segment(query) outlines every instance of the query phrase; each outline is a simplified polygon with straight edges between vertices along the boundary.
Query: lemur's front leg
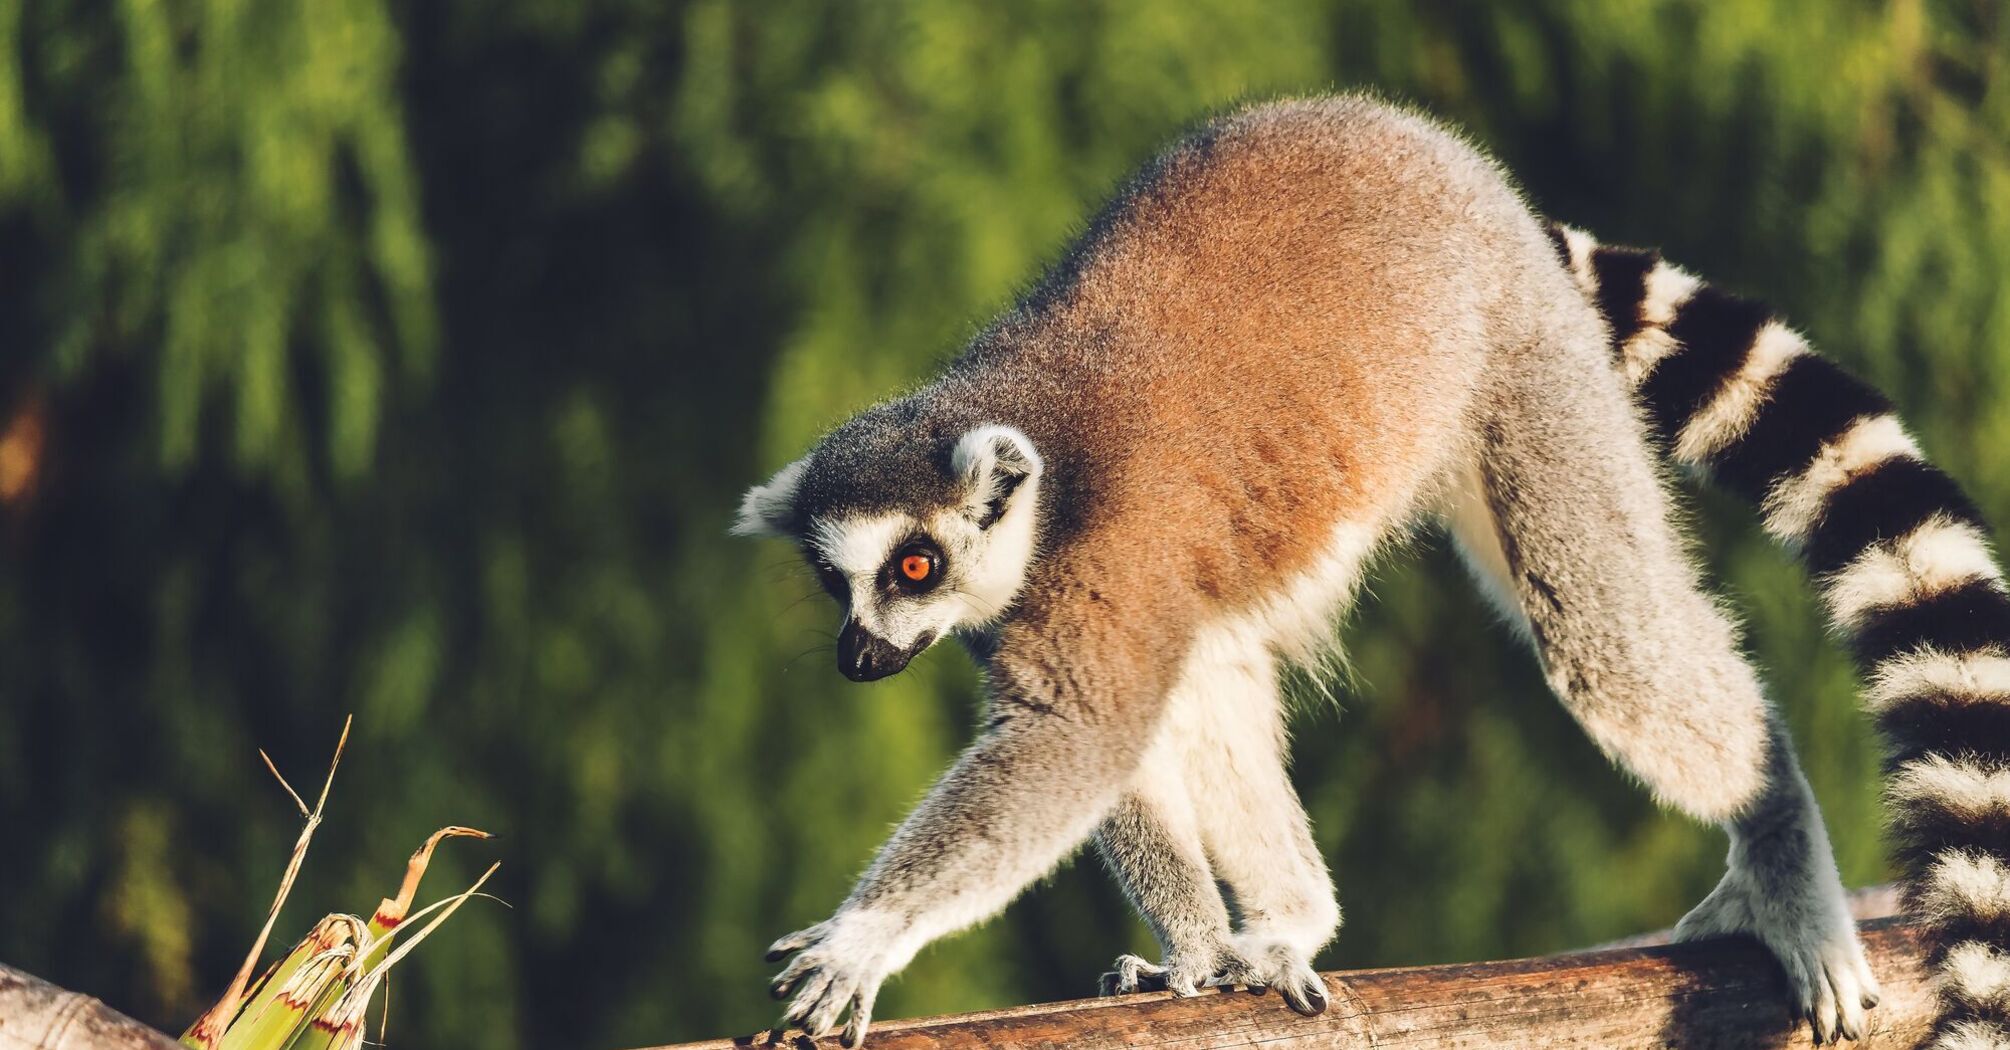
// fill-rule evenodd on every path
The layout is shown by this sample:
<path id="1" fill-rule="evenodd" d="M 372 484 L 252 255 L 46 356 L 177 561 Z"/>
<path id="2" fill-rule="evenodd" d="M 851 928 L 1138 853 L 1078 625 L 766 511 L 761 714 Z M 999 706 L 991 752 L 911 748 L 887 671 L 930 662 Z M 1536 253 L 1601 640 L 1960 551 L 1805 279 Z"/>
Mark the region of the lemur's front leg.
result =
<path id="1" fill-rule="evenodd" d="M 1228 913 L 1209 865 L 1184 784 L 1174 777 L 1125 794 L 1095 834 L 1097 849 L 1129 898 L 1151 928 L 1161 948 L 1161 965 L 1127 953 L 1116 960 L 1115 969 L 1102 975 L 1100 989 L 1103 996 L 1164 989 L 1186 997 L 1219 978 L 1247 968 L 1232 947 Z"/>
<path id="2" fill-rule="evenodd" d="M 1088 835 L 1109 805 L 1126 772 L 1122 747 L 1099 738 L 1088 741 L 1070 736 L 1074 725 L 1053 712 L 1028 711 L 996 724 L 964 753 L 885 845 L 847 899 L 829 920 L 777 940 L 768 953 L 770 962 L 796 955 L 770 985 L 776 998 L 794 995 L 782 1026 L 799 1026 L 815 1038 L 828 1033 L 849 1008 L 843 1043 L 854 1047 L 864 1036 L 878 987 L 930 941 L 990 917 Z"/>
<path id="3" fill-rule="evenodd" d="M 989 724 L 890 839 L 842 906 L 829 920 L 774 942 L 770 960 L 796 955 L 770 986 L 776 997 L 794 996 L 782 1022 L 821 1037 L 849 1010 L 844 1043 L 854 1047 L 864 1036 L 879 986 L 928 942 L 991 916 L 1083 841 L 1109 811 L 1123 785 L 1129 781 L 1158 720 L 1168 676 L 1161 661 L 1141 654 L 1182 651 L 1185 640 L 1163 635 L 1169 617 L 1146 624 L 1083 623 L 1056 610 L 1036 625 L 1007 628 L 989 672 L 994 697 Z"/>

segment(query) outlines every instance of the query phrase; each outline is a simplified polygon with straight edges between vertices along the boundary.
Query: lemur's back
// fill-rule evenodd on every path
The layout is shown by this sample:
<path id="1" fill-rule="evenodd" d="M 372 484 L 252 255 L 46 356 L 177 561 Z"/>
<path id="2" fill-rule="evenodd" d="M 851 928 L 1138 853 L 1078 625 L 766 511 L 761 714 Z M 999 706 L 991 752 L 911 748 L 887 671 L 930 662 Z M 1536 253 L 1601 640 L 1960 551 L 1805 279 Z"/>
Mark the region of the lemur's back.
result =
<path id="1" fill-rule="evenodd" d="M 1369 100 L 1354 97 L 1289 102 L 1241 112 L 1213 124 L 1152 164 L 1098 217 L 1080 244 L 1019 309 L 998 322 L 947 377 L 941 398 L 966 413 L 1007 419 L 1079 467 L 1088 524 L 1126 516 L 1125 535 L 1149 543 L 1141 528 L 1163 527 L 1194 560 L 1203 591 L 1232 602 L 1257 585 L 1311 564 L 1339 521 L 1379 522 L 1411 499 L 1456 442 L 1489 347 L 1527 342 L 1532 303 L 1569 295 L 1540 228 L 1493 163 L 1435 124 Z"/>

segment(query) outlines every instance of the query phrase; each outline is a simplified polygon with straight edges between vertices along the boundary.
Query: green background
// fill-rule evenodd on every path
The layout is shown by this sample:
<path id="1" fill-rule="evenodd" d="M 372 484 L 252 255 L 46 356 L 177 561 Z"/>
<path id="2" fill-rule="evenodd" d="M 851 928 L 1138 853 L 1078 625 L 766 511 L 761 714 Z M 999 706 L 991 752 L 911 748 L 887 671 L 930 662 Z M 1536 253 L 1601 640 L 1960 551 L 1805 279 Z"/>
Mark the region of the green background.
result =
<path id="1" fill-rule="evenodd" d="M 737 496 L 846 414 L 924 376 L 1058 252 L 1101 195 L 1181 128 L 1236 100 L 1367 85 L 1455 120 L 1518 172 L 1537 207 L 1614 240 L 1655 245 L 1722 284 L 1775 301 L 1826 350 L 1894 393 L 1933 452 L 1999 522 L 2010 521 L 2010 51 L 2000 2 L 1662 2 L 1072 3 L 379 0 L 0 0 L 0 435 L 44 435 L 30 483 L 0 503 L 0 957 L 177 1031 L 223 984 L 260 921 L 298 820 L 254 755 L 263 745 L 298 785 L 316 781 L 346 711 L 358 729 L 282 934 L 295 937 L 319 911 L 367 909 L 394 886 L 407 851 L 438 824 L 471 823 L 503 837 L 447 845 L 428 889 L 442 894 L 498 858 L 497 903 L 476 901 L 416 955 L 393 989 L 393 1045 L 617 1047 L 751 1030 L 773 1019 L 760 953 L 772 937 L 821 918 L 971 727 L 974 674 L 950 646 L 878 686 L 850 686 L 829 665 L 834 613 L 784 547 L 726 538 Z M 1581 739 L 1432 536 L 1380 567 L 1346 632 L 1353 669 L 1334 708 L 1309 696 L 1294 722 L 1298 777 L 1349 917 L 1322 965 L 1404 964 L 1552 951 L 1671 923 L 1715 882 L 1722 836 L 1656 811 Z M 1874 746 L 1798 574 L 1728 502 L 1702 497 L 1697 527 L 1800 739 L 1849 882 L 1884 878 Z M 1094 862 L 1075 861 L 993 923 L 926 951 L 880 1000 L 886 1017 L 1084 995 L 1112 955 L 1150 944 Z"/>

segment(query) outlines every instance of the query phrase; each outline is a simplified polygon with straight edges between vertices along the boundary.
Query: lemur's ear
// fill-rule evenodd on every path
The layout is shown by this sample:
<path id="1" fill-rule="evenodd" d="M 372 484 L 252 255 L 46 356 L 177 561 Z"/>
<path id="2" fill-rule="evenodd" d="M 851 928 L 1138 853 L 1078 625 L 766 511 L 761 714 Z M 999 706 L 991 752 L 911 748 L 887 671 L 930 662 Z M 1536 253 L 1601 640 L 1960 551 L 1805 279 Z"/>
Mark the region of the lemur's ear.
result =
<path id="1" fill-rule="evenodd" d="M 1014 496 L 1023 489 L 1030 490 L 1024 483 L 1040 476 L 1044 463 L 1025 434 L 1009 426 L 990 424 L 967 431 L 958 441 L 951 456 L 951 469 L 966 484 L 965 511 L 981 528 L 988 528 L 1004 515 Z"/>
<path id="2" fill-rule="evenodd" d="M 788 536 L 798 487 L 810 459 L 806 456 L 782 468 L 765 483 L 750 488 L 743 497 L 738 518 L 730 531 L 734 535 L 757 537 Z"/>

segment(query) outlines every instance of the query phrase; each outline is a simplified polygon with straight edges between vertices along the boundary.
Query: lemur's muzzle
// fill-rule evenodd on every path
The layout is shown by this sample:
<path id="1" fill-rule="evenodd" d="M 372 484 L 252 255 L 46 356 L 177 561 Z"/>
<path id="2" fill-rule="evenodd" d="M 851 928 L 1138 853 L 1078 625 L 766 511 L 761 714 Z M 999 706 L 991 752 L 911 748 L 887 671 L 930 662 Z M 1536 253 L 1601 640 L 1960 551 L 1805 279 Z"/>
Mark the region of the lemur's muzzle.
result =
<path id="1" fill-rule="evenodd" d="M 915 655 L 927 647 L 933 639 L 932 634 L 924 634 L 911 648 L 903 649 L 896 647 L 868 631 L 857 620 L 849 620 L 838 637 L 837 660 L 840 671 L 853 682 L 866 682 L 888 677 L 904 669 Z"/>

